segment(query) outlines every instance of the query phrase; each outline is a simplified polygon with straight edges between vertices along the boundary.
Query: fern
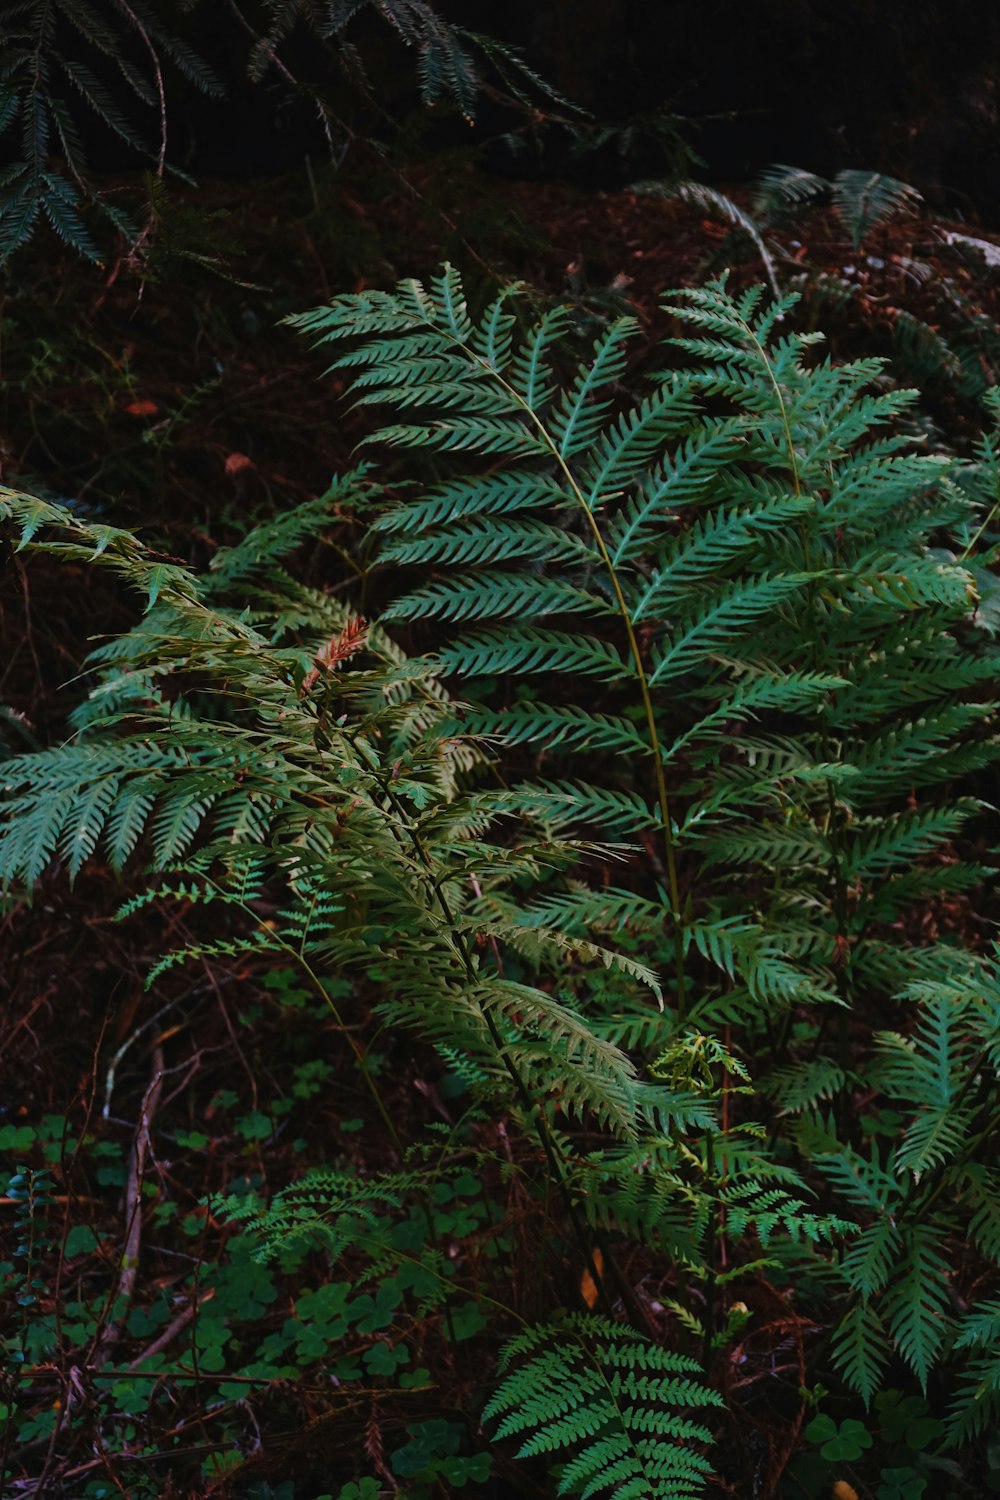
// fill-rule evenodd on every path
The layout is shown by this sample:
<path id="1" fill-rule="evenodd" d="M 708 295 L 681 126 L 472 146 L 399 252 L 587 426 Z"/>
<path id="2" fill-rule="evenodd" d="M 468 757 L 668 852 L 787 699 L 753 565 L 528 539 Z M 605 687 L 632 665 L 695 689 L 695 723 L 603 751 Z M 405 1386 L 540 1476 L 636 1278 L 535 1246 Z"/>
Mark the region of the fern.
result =
<path id="1" fill-rule="evenodd" d="M 857 248 L 872 228 L 901 213 L 910 212 L 921 200 L 920 195 L 910 185 L 882 174 L 853 170 L 844 170 L 834 179 L 832 193 L 834 204 L 851 237 L 853 245 Z"/>
<path id="2" fill-rule="evenodd" d="M 484 1411 L 498 1439 L 519 1438 L 518 1457 L 570 1452 L 557 1488 L 560 1495 L 577 1492 L 586 1497 L 607 1493 L 617 1500 L 686 1500 L 700 1494 L 710 1467 L 696 1445 L 708 1443 L 712 1434 L 703 1424 L 682 1414 L 686 1411 L 720 1404 L 720 1398 L 697 1380 L 698 1364 L 599 1318 L 579 1315 L 533 1327 L 506 1343 L 499 1365 L 505 1377 Z"/>
<path id="3" fill-rule="evenodd" d="M 583 351 L 562 309 L 522 319 L 515 288 L 474 309 L 451 267 L 430 284 L 363 292 L 296 318 L 380 419 L 367 446 L 377 458 L 298 511 L 261 524 L 199 576 L 148 551 L 131 535 L 7 491 L 1 509 L 14 545 L 107 569 L 139 594 L 144 611 L 130 632 L 97 648 L 71 742 L 5 759 L 0 872 L 11 890 L 98 858 L 155 872 L 148 898 L 192 907 L 190 945 L 158 958 L 154 978 L 185 962 L 294 963 L 337 1020 L 401 1163 L 406 1147 L 323 976 L 362 981 L 381 1025 L 417 1034 L 472 1088 L 477 1106 L 509 1115 L 532 1145 L 517 1169 L 589 1262 L 597 1234 L 611 1262 L 620 1241 L 640 1240 L 662 1259 L 680 1324 L 711 1355 L 738 1325 L 717 1294 L 736 1280 L 808 1266 L 843 1384 L 867 1402 L 895 1358 L 922 1387 L 942 1368 L 962 1382 L 984 1353 L 953 1319 L 956 1234 L 987 1264 L 1000 1263 L 995 1174 L 986 1144 L 1000 1110 L 991 1073 L 1000 1057 L 1000 999 L 993 961 L 921 935 L 915 916 L 970 894 L 991 874 L 978 772 L 998 758 L 992 632 L 979 616 L 989 574 L 998 464 L 992 433 L 969 464 L 913 450 L 905 432 L 912 396 L 886 388 L 878 360 L 833 364 L 789 320 L 795 300 L 714 284 L 673 294 L 668 306 L 681 325 L 668 368 L 634 396 L 627 364 L 635 324 L 615 320 Z M 529 1330 L 513 1344 L 490 1418 L 528 1452 L 557 1456 L 568 1490 L 680 1496 L 700 1490 L 708 1432 L 680 1412 L 707 1400 L 692 1371 L 621 1324 L 594 1317 Z M 301 1236 L 340 1257 L 370 1246 L 381 1265 L 380 1216 L 414 1211 L 423 1187 L 402 1177 L 382 1199 L 336 1169 L 248 1207 L 247 1226 L 265 1248 Z M 347 602 L 297 581 L 293 554 L 353 507 L 375 542 L 363 623 Z M 979 1432 L 979 1398 L 965 1388 L 952 1430 Z M 407 473 L 388 493 L 378 483 L 379 443 Z M 277 916 L 262 929 L 256 907 L 265 892 Z M 428 1239 L 428 1275 L 447 1275 Z M 599 1292 L 614 1313 L 614 1270 Z"/>
<path id="4" fill-rule="evenodd" d="M 565 325 L 553 310 L 517 345 L 510 322 L 511 292 L 473 319 L 454 271 L 448 271 L 429 289 L 405 282 L 396 296 L 368 292 L 292 321 L 334 347 L 360 334 L 365 342 L 335 356 L 335 367 L 363 371 L 363 396 L 403 413 L 412 401 L 448 412 L 435 421 L 388 422 L 377 435 L 397 446 L 433 452 L 489 443 L 502 462 L 484 479 L 475 471 L 432 478 L 425 498 L 408 496 L 375 520 L 387 561 L 442 575 L 392 600 L 385 617 L 400 623 L 452 619 L 470 628 L 437 648 L 444 670 L 470 679 L 502 671 L 507 681 L 553 671 L 591 672 L 628 694 L 652 692 L 641 737 L 664 773 L 658 813 L 668 845 L 675 836 L 664 798 L 670 760 L 694 756 L 702 763 L 735 745 L 725 726 L 787 711 L 813 723 L 812 740 L 796 738 L 794 754 L 772 738 L 739 740 L 765 773 L 760 777 L 726 763 L 686 817 L 694 844 L 740 859 L 742 834 L 724 815 L 726 807 L 756 796 L 772 799 L 776 773 L 803 781 L 801 839 L 815 841 L 814 880 L 864 869 L 873 905 L 885 909 L 887 882 L 920 851 L 930 853 L 960 827 L 961 814 L 923 810 L 908 841 L 890 819 L 852 820 L 847 845 L 834 851 L 807 783 L 834 785 L 827 746 L 836 745 L 838 787 L 848 775 L 861 806 L 994 755 L 992 744 L 974 742 L 990 711 L 948 702 L 898 728 L 898 714 L 920 699 L 918 661 L 932 701 L 942 695 L 927 675 L 959 656 L 944 626 L 968 617 L 975 599 L 969 571 L 929 556 L 926 541 L 935 525 L 962 522 L 962 502 L 943 485 L 940 462 L 901 454 L 899 437 L 868 447 L 873 429 L 896 420 L 907 398 L 865 390 L 878 365 L 803 367 L 808 340 L 794 335 L 767 347 L 785 303 L 759 311 L 756 293 L 734 301 L 721 286 L 689 294 L 678 311 L 704 335 L 678 342 L 711 368 L 674 373 L 632 411 L 621 411 L 615 394 L 632 325 L 619 319 L 559 392 L 551 366 Z M 616 744 L 614 732 L 582 707 L 542 708 L 528 685 L 519 701 L 462 719 L 471 731 L 547 743 L 562 754 Z M 913 664 L 900 700 L 869 643 L 884 638 L 902 607 L 917 617 L 899 643 Z M 677 702 L 717 701 L 664 747 L 655 695 L 665 688 Z M 577 782 L 572 796 L 581 822 L 606 798 Z M 793 643 L 826 633 L 830 647 L 803 667 Z M 698 415 L 704 397 L 728 397 L 737 410 L 723 419 Z M 766 827 L 744 851 L 748 863 L 777 853 Z M 602 632 L 589 638 L 558 627 L 584 615 Z M 654 642 L 637 656 L 636 631 L 641 623 Z M 810 978 L 817 996 L 831 988 L 821 970 Z M 969 738 L 947 766 L 941 748 Z M 648 826 L 648 814 L 635 808 L 630 828 Z M 849 748 L 853 727 L 863 721 L 866 733 Z M 884 715 L 885 731 L 872 733 L 872 716 Z M 919 496 L 940 494 L 936 510 Z"/>
<path id="5" fill-rule="evenodd" d="M 896 216 L 912 212 L 922 201 L 919 193 L 910 185 L 883 174 L 851 169 L 841 171 L 830 181 L 796 167 L 776 165 L 767 169 L 758 180 L 754 206 L 756 214 L 766 223 L 779 222 L 821 199 L 829 197 L 855 248 L 859 247 L 871 229 Z"/>
<path id="6" fill-rule="evenodd" d="M 968 1372 L 952 1403 L 950 1435 L 954 1441 L 962 1441 L 992 1429 L 1000 1412 L 1000 1362 L 997 1358 L 997 1349 L 1000 1338 L 1000 1305 L 995 1300 L 978 1305 L 963 1318 L 954 1342 L 957 1349 L 968 1350 L 971 1362 Z"/>
<path id="7" fill-rule="evenodd" d="M 758 223 L 730 197 L 707 185 L 693 181 L 683 181 L 679 183 L 641 182 L 634 185 L 634 191 L 650 195 L 673 197 L 695 205 L 701 210 L 731 225 L 738 236 L 749 239 L 763 264 L 770 285 L 775 295 L 779 294 L 776 270 L 772 252 L 764 238 Z"/>
<path id="8" fill-rule="evenodd" d="M 867 1158 L 834 1142 L 818 1125 L 818 1115 L 803 1124 L 802 1143 L 845 1200 L 870 1219 L 839 1269 L 854 1298 L 838 1329 L 833 1351 L 847 1379 L 868 1401 L 880 1384 L 891 1349 L 896 1349 L 925 1388 L 933 1366 L 948 1354 L 952 1331 L 950 1290 L 953 1271 L 947 1248 L 956 1212 L 965 1215 L 987 1260 L 1000 1266 L 1000 1230 L 988 1208 L 993 1183 L 975 1157 L 992 1130 L 991 1104 L 974 1095 L 983 1062 L 995 1047 L 998 1029 L 997 975 L 992 965 L 976 965 L 969 973 L 953 961 L 952 977 L 942 981 L 920 980 L 908 987 L 907 997 L 920 1007 L 912 1034 L 886 1033 L 880 1039 L 882 1056 L 871 1073 L 889 1101 L 907 1110 L 908 1123 L 898 1144 L 886 1152 L 872 1147 Z"/>
<path id="9" fill-rule="evenodd" d="M 695 329 L 675 342 L 696 365 L 665 376 L 652 395 L 623 410 L 619 388 L 628 321 L 612 325 L 589 357 L 557 384 L 564 322 L 552 311 L 517 345 L 512 328 L 484 359 L 497 320 L 509 317 L 510 293 L 473 318 L 453 272 L 426 289 L 407 282 L 395 296 L 348 298 L 295 322 L 335 347 L 361 331 L 363 353 L 335 354 L 340 369 L 364 368 L 364 392 L 388 408 L 391 444 L 433 456 L 425 498 L 411 494 L 377 518 L 374 531 L 390 539 L 385 560 L 443 577 L 395 595 L 388 617 L 427 632 L 427 600 L 458 599 L 469 634 L 425 635 L 433 661 L 469 682 L 503 671 L 502 698 L 483 681 L 489 707 L 467 711 L 462 723 L 500 743 L 547 746 L 548 776 L 516 788 L 550 819 L 567 787 L 564 769 L 584 749 L 589 780 L 572 782 L 572 816 L 637 838 L 658 819 L 681 883 L 723 869 L 736 902 L 701 908 L 694 885 L 684 915 L 668 890 L 661 917 L 680 931 L 669 1001 L 680 1010 L 692 952 L 719 972 L 702 990 L 695 1014 L 706 1027 L 736 1024 L 759 1068 L 768 1044 L 760 1017 L 890 995 L 949 958 L 887 945 L 879 930 L 936 890 L 974 887 L 983 869 L 940 858 L 978 811 L 974 802 L 938 800 L 942 783 L 995 760 L 994 710 L 973 685 L 990 673 L 989 656 L 958 645 L 977 608 L 974 571 L 935 546 L 941 530 L 969 528 L 972 512 L 942 460 L 913 455 L 896 429 L 912 397 L 876 387 L 877 361 L 838 366 L 810 357 L 811 337 L 782 332 L 791 300 L 765 306 L 755 291 L 732 298 L 721 283 L 685 293 L 672 310 Z M 943 1011 L 930 1009 L 939 1030 L 917 1044 L 884 1041 L 879 1086 L 919 1096 L 913 1123 L 891 1162 L 862 1192 L 845 1167 L 844 1191 L 871 1219 L 842 1261 L 853 1302 L 834 1341 L 843 1374 L 866 1397 L 876 1390 L 893 1347 L 923 1383 L 947 1344 L 945 1261 L 937 1222 L 896 1231 L 891 1218 L 910 1190 L 898 1184 L 951 1164 L 971 1121 L 943 1039 Z M 850 1219 L 811 1214 L 803 1197 L 768 1197 L 742 1182 L 724 1211 L 728 1232 L 822 1243 L 851 1237 Z M 633 1164 L 606 1204 L 592 1203 L 594 1220 L 653 1237 L 696 1188 L 672 1168 L 660 1185 Z M 680 796 L 684 821 L 602 786 L 628 722 L 616 708 L 643 697 L 650 696 L 634 755 L 661 764 L 671 807 Z M 779 1054 L 768 1088 L 787 1110 L 808 1114 L 851 1088 L 845 1061 L 790 1062 Z M 570 617 L 591 621 L 577 673 L 602 643 L 602 714 L 573 699 L 572 678 L 556 704 L 542 701 L 531 680 L 571 650 Z M 499 571 L 469 551 L 464 514 L 502 542 L 510 504 L 537 517 L 523 558 L 512 544 Z M 405 420 L 394 348 L 418 340 L 411 380 L 428 373 L 420 420 Z M 500 627 L 519 578 L 552 622 Z M 484 484 L 477 468 L 455 469 L 456 442 L 480 448 L 492 423 L 494 467 Z M 657 1028 L 625 1010 L 609 1034 L 652 1051 Z M 599 902 L 548 902 L 544 908 L 595 926 L 603 920 Z M 640 931 L 656 932 L 656 908 L 629 902 Z M 668 784 L 694 766 L 698 781 L 685 796 Z M 827 1172 L 835 1159 L 815 1154 L 802 1135 L 805 1157 Z M 780 885 L 761 881 L 761 870 L 781 871 Z M 437 425 L 422 413 L 447 405 Z M 675 1254 L 685 1236 L 670 1228 Z"/>

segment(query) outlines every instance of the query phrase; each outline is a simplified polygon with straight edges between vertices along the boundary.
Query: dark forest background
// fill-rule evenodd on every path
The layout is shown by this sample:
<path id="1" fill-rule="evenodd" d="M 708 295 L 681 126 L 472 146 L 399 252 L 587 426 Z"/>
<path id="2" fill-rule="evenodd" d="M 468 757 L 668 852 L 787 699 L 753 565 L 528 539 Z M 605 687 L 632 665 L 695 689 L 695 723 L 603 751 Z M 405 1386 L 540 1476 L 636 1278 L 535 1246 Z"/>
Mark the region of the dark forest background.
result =
<path id="1" fill-rule="evenodd" d="M 1000 60 L 1000 19 L 992 8 L 967 0 L 945 5 L 792 0 L 740 5 L 723 0 L 697 4 L 646 3 L 642 0 L 511 0 L 439 5 L 442 17 L 515 46 L 544 79 L 603 124 L 669 112 L 703 162 L 707 179 L 740 182 L 774 161 L 794 161 L 828 176 L 845 167 L 867 166 L 912 182 L 935 204 L 989 216 L 1000 191 L 997 79 Z M 274 78 L 262 88 L 248 84 L 238 63 L 246 53 L 246 31 L 223 4 L 200 4 L 190 16 L 176 14 L 178 29 L 225 80 L 226 100 L 207 101 L 173 72 L 167 79 L 171 110 L 171 161 L 196 174 L 233 178 L 273 175 L 293 168 L 323 143 L 309 109 L 281 98 Z M 486 163 L 494 170 L 543 177 L 566 176 L 591 187 L 621 186 L 624 174 L 647 175 L 663 165 L 650 145 L 623 164 L 609 151 L 582 166 L 563 142 L 547 142 L 540 154 L 511 161 L 501 147 L 490 150 Z M 349 35 L 377 82 L 377 100 L 397 121 L 420 103 L 412 59 L 375 14 L 361 14 Z M 331 86 L 331 77 L 318 78 L 308 37 L 291 33 L 284 52 L 295 75 Z M 473 140 L 479 143 L 510 124 L 499 105 L 485 98 Z M 120 168 L 130 161 L 108 136 L 93 143 L 94 166 Z M 467 132 L 439 127 L 430 145 L 468 144 Z M 361 127 L 366 116 L 355 102 L 347 123 Z"/>

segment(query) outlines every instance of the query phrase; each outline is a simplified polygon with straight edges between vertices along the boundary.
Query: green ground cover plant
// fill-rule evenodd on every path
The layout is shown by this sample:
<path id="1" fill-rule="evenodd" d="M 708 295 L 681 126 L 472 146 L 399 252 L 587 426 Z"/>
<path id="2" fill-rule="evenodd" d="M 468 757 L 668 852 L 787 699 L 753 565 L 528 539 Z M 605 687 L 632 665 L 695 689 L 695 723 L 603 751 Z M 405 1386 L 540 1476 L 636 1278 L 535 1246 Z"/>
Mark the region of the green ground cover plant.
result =
<path id="1" fill-rule="evenodd" d="M 5 1346 L 15 1453 L 75 1418 L 34 1406 L 29 1383 L 57 1339 L 78 1339 L 108 1434 L 124 1448 L 152 1402 L 206 1375 L 234 1405 L 241 1383 L 301 1382 L 317 1366 L 360 1400 L 417 1391 L 425 1403 L 392 1455 L 359 1444 L 330 1475 L 330 1495 L 487 1493 L 494 1460 L 518 1459 L 540 1494 L 683 1500 L 750 1474 L 771 1493 L 825 1495 L 836 1482 L 881 1499 L 996 1485 L 997 1318 L 1000 981 L 991 944 L 969 915 L 993 877 L 988 772 L 997 758 L 993 577 L 999 462 L 992 432 L 969 460 L 919 450 L 906 433 L 912 394 L 888 386 L 879 360 L 824 360 L 818 335 L 791 331 L 794 298 L 730 292 L 724 280 L 668 298 L 678 331 L 641 396 L 627 384 L 631 318 L 594 327 L 511 286 L 473 314 L 457 273 L 342 298 L 291 321 L 327 351 L 358 404 L 378 411 L 367 445 L 379 452 L 313 501 L 263 522 L 196 574 L 126 532 L 8 489 L 0 513 L 16 548 L 106 569 L 146 602 L 137 624 L 92 652 L 90 686 L 65 745 L 7 758 L 0 871 L 18 901 L 58 866 L 77 879 L 96 856 L 148 880 L 122 907 L 123 922 L 152 907 L 189 913 L 197 932 L 154 956 L 147 983 L 168 984 L 188 965 L 243 964 L 299 1006 L 322 1008 L 351 1057 L 381 1142 L 361 1168 L 345 1154 L 272 1185 L 250 1179 L 201 1206 L 234 1232 L 189 1350 L 164 1356 L 155 1393 L 101 1367 L 99 1316 L 47 1282 L 52 1184 L 41 1160 L 13 1174 L 21 1233 L 9 1266 L 24 1318 Z M 411 1034 L 431 1052 L 453 1111 L 407 1136 L 387 1101 L 378 1045 L 351 1024 L 364 987 L 384 1040 Z M 798 1352 L 765 1395 L 798 1446 L 739 1451 L 736 1415 L 757 1410 L 737 1374 L 769 1305 L 779 1301 Z M 474 1335 L 499 1350 L 470 1426 L 427 1404 L 443 1368 Z M 348 514 L 364 537 L 355 596 L 303 583 L 296 562 Z M 280 1275 L 298 1286 L 296 1313 L 253 1347 L 233 1336 L 238 1307 L 267 1305 Z M 493 1183 L 515 1184 L 523 1222 L 517 1245 L 491 1205 Z M 305 1102 L 326 1083 L 321 1058 L 297 1072 L 292 1095 Z M 247 1142 L 280 1128 L 281 1109 L 241 1114 Z M 219 1414 L 214 1478 L 241 1462 Z M 484 1132 L 499 1117 L 519 1144 L 503 1152 Z M 415 1364 L 410 1345 L 434 1328 L 431 1364 Z"/>

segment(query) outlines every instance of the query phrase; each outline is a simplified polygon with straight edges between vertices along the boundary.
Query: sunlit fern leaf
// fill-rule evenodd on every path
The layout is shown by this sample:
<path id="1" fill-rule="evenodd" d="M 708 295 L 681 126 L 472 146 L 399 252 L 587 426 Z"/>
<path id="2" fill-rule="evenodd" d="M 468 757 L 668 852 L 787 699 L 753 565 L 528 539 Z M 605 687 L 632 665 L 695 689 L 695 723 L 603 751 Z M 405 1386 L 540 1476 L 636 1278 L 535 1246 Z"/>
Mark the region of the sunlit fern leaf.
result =
<path id="1" fill-rule="evenodd" d="M 808 1210 L 805 1200 L 790 1193 L 783 1187 L 753 1182 L 724 1187 L 721 1197 L 725 1207 L 727 1225 L 735 1236 L 744 1236 L 751 1230 L 766 1250 L 780 1233 L 794 1242 L 802 1240 L 814 1243 L 838 1243 L 855 1232 L 857 1227 L 853 1222 L 834 1215 L 820 1215 Z"/>
<path id="2" fill-rule="evenodd" d="M 559 403 L 550 414 L 549 424 L 560 458 L 569 459 L 583 449 L 589 449 L 604 427 L 611 404 L 609 393 L 621 379 L 627 367 L 627 344 L 639 330 L 635 319 L 624 318 L 616 321 L 594 346 L 592 357 L 578 373 L 572 386 L 565 391 Z"/>

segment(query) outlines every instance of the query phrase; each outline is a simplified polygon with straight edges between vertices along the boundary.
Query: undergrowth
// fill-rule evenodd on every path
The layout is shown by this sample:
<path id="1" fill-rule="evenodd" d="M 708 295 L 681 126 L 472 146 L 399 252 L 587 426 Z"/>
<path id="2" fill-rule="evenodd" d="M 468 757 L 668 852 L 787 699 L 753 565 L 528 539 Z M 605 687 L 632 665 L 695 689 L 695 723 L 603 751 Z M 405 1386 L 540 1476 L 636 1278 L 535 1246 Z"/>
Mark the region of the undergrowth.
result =
<path id="1" fill-rule="evenodd" d="M 120 913 L 183 911 L 192 936 L 155 956 L 147 982 L 159 988 L 187 965 L 294 976 L 350 1052 L 382 1149 L 363 1166 L 346 1154 L 279 1184 L 248 1183 L 202 1207 L 235 1230 L 233 1261 L 298 1279 L 334 1332 L 309 1344 L 310 1317 L 240 1367 L 249 1385 L 303 1378 L 286 1342 L 300 1340 L 347 1386 L 431 1390 L 468 1336 L 503 1341 L 496 1373 L 480 1392 L 481 1434 L 456 1433 L 439 1413 L 410 1431 L 415 1451 L 390 1469 L 379 1446 L 358 1444 L 335 1471 L 331 1494 L 422 1494 L 488 1482 L 487 1440 L 550 1494 L 681 1500 L 722 1481 L 771 1495 L 825 1494 L 835 1481 L 882 1499 L 965 1493 L 996 1478 L 998 1193 L 991 1138 L 1000 1117 L 1000 974 L 973 915 L 993 872 L 985 774 L 997 758 L 991 595 L 999 464 L 992 434 L 970 462 L 915 450 L 905 431 L 913 394 L 888 387 L 879 360 L 825 361 L 816 335 L 786 332 L 794 299 L 730 293 L 724 281 L 672 295 L 679 332 L 643 396 L 628 393 L 629 318 L 610 323 L 582 358 L 564 308 L 533 318 L 514 286 L 473 316 L 454 270 L 432 282 L 343 297 L 292 322 L 326 347 L 359 403 L 380 412 L 368 442 L 395 455 L 337 480 L 326 495 L 261 524 L 197 575 L 117 529 L 7 490 L 1 512 L 16 547 L 105 568 L 146 599 L 141 621 L 91 653 L 91 687 L 64 746 L 8 758 L 0 868 L 15 900 L 60 866 L 72 880 L 96 860 L 149 877 Z M 10 1262 L 26 1315 L 6 1344 L 17 1475 L 39 1435 L 30 1389 L 66 1319 L 40 1335 L 36 1285 L 48 1179 L 19 1175 L 10 1193 L 30 1230 Z M 407 1134 L 392 1109 L 377 1052 L 356 1019 L 367 1003 L 383 1037 L 429 1049 L 462 1112 Z M 294 559 L 350 512 L 365 532 L 356 599 L 301 583 Z M 795 1354 L 767 1379 L 739 1380 L 767 1308 L 776 1305 Z M 496 1183 L 516 1187 L 528 1277 L 487 1203 Z M 124 1399 L 103 1372 L 104 1331 L 83 1361 L 110 1433 Z M 434 1327 L 437 1368 L 409 1369 L 408 1331 Z M 224 1340 L 193 1367 L 226 1382 Z M 52 1445 L 80 1419 L 78 1406 L 40 1432 Z M 164 1390 L 183 1387 L 184 1361 L 164 1369 Z M 487 1199 L 463 1224 L 461 1202 Z"/>
<path id="2" fill-rule="evenodd" d="M 919 392 L 908 417 L 915 435 L 931 446 L 945 445 L 940 422 L 967 407 L 975 413 L 1000 374 L 1000 350 L 995 321 L 981 302 L 996 256 L 995 246 L 957 226 L 928 217 L 917 189 L 886 174 L 855 169 L 840 171 L 832 180 L 795 166 L 777 165 L 765 169 L 740 201 L 715 188 L 683 177 L 636 184 L 638 193 L 683 200 L 728 227 L 729 231 L 709 258 L 708 269 L 754 261 L 763 266 L 776 296 L 782 288 L 796 291 L 799 301 L 798 318 L 803 327 L 835 326 L 840 344 L 861 341 L 886 353 L 891 374 L 901 386 L 912 382 Z M 815 240 L 831 235 L 824 264 L 814 264 Z M 817 218 L 825 209 L 827 231 L 817 234 Z"/>

